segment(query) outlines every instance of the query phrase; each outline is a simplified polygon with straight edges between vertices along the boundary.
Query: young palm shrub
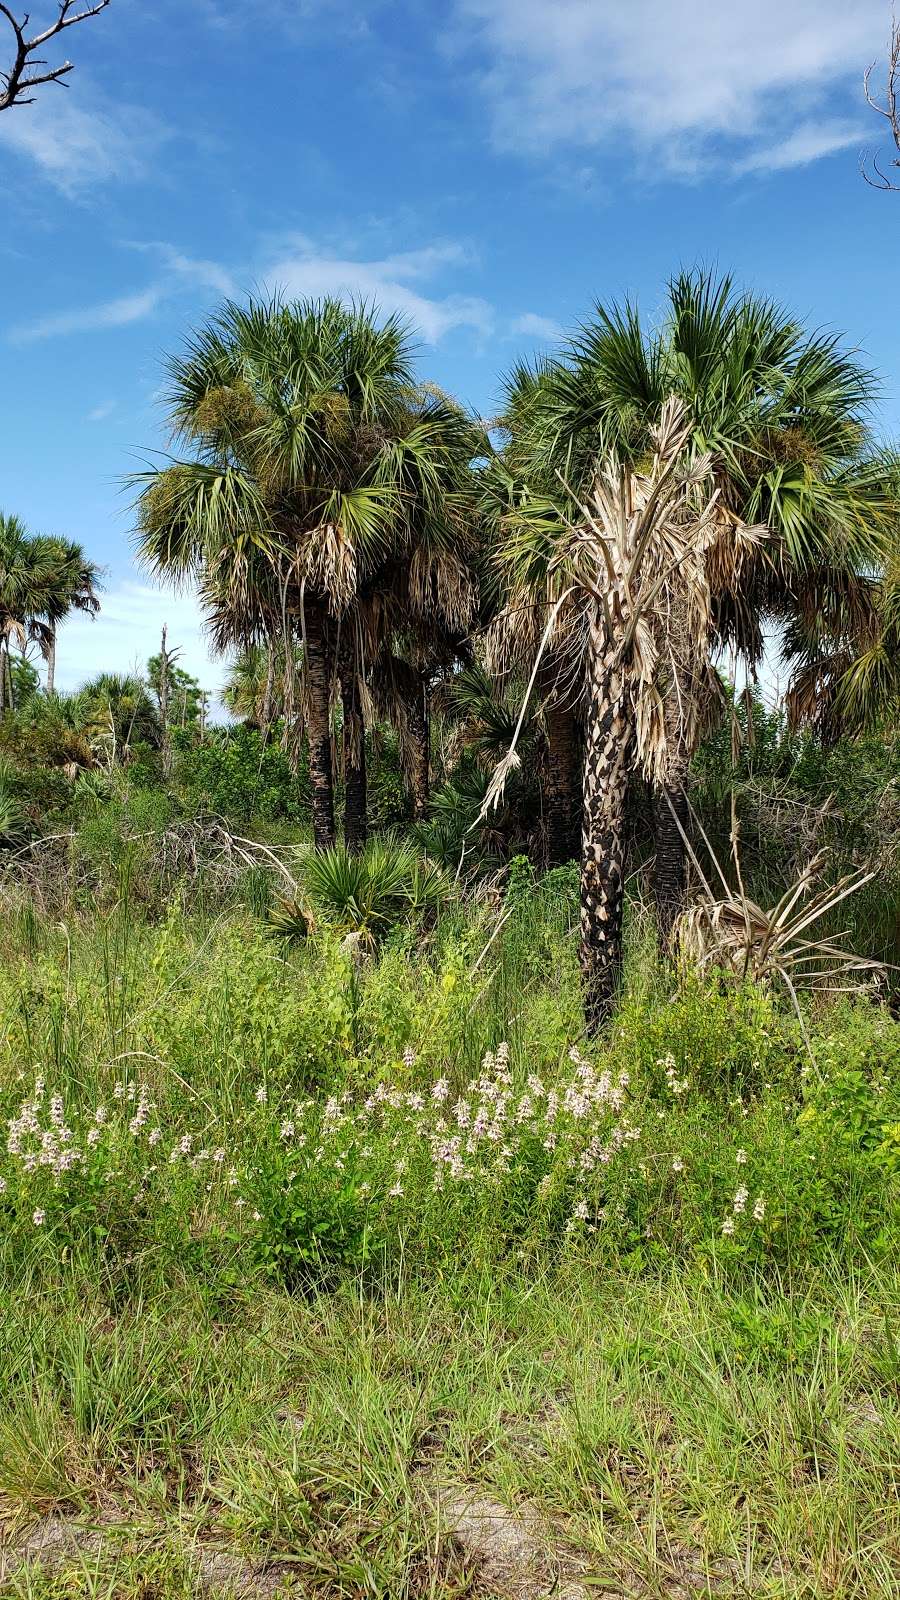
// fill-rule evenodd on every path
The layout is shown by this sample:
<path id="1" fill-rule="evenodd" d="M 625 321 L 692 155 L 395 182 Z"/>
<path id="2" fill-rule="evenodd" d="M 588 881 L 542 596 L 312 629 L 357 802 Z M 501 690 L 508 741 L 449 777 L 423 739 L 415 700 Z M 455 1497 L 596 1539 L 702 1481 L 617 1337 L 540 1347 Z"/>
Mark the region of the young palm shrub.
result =
<path id="1" fill-rule="evenodd" d="M 302 871 L 303 900 L 282 901 L 269 915 L 272 934 L 290 944 L 303 941 L 318 922 L 344 935 L 358 935 L 371 944 L 404 919 L 415 923 L 447 901 L 453 889 L 441 867 L 422 855 L 412 842 L 389 836 L 370 840 L 361 852 L 352 851 L 343 843 L 309 857 Z"/>
<path id="2" fill-rule="evenodd" d="M 18 776 L 15 766 L 10 761 L 0 760 L 0 849 L 11 849 L 23 842 L 28 830 L 27 817 L 17 798 L 16 792 Z"/>

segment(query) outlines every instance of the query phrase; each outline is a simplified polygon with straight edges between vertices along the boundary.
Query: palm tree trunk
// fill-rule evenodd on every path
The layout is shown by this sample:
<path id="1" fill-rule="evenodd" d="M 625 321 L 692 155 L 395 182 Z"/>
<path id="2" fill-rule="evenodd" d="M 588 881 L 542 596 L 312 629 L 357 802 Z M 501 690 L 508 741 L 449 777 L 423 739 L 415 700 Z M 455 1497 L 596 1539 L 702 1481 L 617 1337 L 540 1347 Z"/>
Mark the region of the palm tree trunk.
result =
<path id="1" fill-rule="evenodd" d="M 625 854 L 625 830 L 628 778 L 635 742 L 631 697 L 623 668 L 615 662 L 616 648 L 596 624 L 591 630 L 588 664 L 589 703 L 583 784 L 583 816 L 581 878 L 581 964 L 585 1017 L 588 1034 L 595 1034 L 610 1017 L 616 1001 L 621 976 Z"/>
<path id="2" fill-rule="evenodd" d="M 359 680 L 352 649 L 344 649 L 342 653 L 340 674 L 343 717 L 344 784 L 345 790 L 344 841 L 349 852 L 359 854 L 367 842 L 367 805 L 365 728 L 361 701 Z"/>
<path id="3" fill-rule="evenodd" d="M 0 714 L 6 710 L 6 681 L 8 650 L 8 643 L 5 637 L 0 642 Z"/>
<path id="4" fill-rule="evenodd" d="M 161 639 L 159 691 L 159 701 L 161 732 L 161 754 L 163 774 L 167 779 L 171 771 L 171 749 L 169 735 L 169 654 L 167 648 L 167 626 L 163 625 Z"/>
<path id="5" fill-rule="evenodd" d="M 54 692 L 56 656 L 56 629 L 52 628 L 48 643 L 47 662 L 46 693 L 51 696 Z"/>
<path id="6" fill-rule="evenodd" d="M 321 851 L 331 848 L 335 840 L 332 751 L 329 712 L 328 666 L 325 645 L 325 611 L 321 601 L 307 596 L 304 605 L 308 715 L 309 758 L 314 841 L 316 850 Z"/>
<path id="7" fill-rule="evenodd" d="M 551 868 L 577 858 L 579 851 L 579 825 L 577 800 L 579 751 L 577 725 L 571 709 L 550 704 L 547 713 L 547 767 L 546 790 L 547 812 L 547 864 Z"/>
<path id="8" fill-rule="evenodd" d="M 427 813 L 430 801 L 430 721 L 426 683 L 423 675 L 419 675 L 416 687 L 411 696 L 406 709 L 407 728 L 412 748 L 412 764 L 410 778 L 414 819 L 421 820 Z"/>

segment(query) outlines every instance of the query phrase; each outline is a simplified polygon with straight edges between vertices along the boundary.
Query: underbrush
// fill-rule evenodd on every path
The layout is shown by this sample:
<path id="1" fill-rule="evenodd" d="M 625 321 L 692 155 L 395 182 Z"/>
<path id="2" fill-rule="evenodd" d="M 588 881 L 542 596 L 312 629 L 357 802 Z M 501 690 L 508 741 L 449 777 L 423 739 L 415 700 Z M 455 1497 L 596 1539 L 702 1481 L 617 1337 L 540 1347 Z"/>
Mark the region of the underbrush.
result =
<path id="1" fill-rule="evenodd" d="M 739 1272 L 778 1263 L 879 1257 L 895 1246 L 900 1148 L 900 1029 L 883 1010 L 862 1001 L 823 1008 L 800 1025 L 770 994 L 717 980 L 675 982 L 654 966 L 638 914 L 633 917 L 630 985 L 612 1033 L 591 1049 L 580 1040 L 570 884 L 564 877 L 524 894 L 512 883 L 503 917 L 491 907 L 450 906 L 425 935 L 399 925 L 367 962 L 328 934 L 286 954 L 240 906 L 204 919 L 173 906 L 161 924 L 136 918 L 129 907 L 55 926 L 29 919 L 16 955 L 9 934 L 0 991 L 4 1016 L 2 1096 L 8 1135 L 0 1166 L 0 1215 L 7 1260 L 97 1251 L 107 1260 L 150 1246 L 259 1266 L 290 1288 L 307 1287 L 351 1268 L 390 1273 L 396 1261 L 512 1260 L 529 1267 L 571 1255 L 639 1271 L 673 1258 L 712 1261 Z"/>
<path id="2" fill-rule="evenodd" d="M 462 1482 L 510 1507 L 531 1507 L 602 1592 L 886 1597 L 897 1591 L 898 1173 L 900 1162 L 900 1028 L 884 1009 L 855 1000 L 809 1012 L 805 1036 L 789 1009 L 758 988 L 675 980 L 657 967 L 640 905 L 629 907 L 628 984 L 614 1029 L 594 1047 L 580 1037 L 576 875 L 565 869 L 539 881 L 519 862 L 501 891 L 445 902 L 419 927 L 401 921 L 363 961 L 328 929 L 290 949 L 275 941 L 245 888 L 210 905 L 175 895 L 166 911 L 130 896 L 133 863 L 121 878 L 118 904 L 46 918 L 24 902 L 0 929 L 0 1271 L 5 1295 L 0 1350 L 0 1517 L 14 1543 L 19 1528 L 48 1515 L 88 1531 L 71 1553 L 18 1567 L 0 1589 L 36 1600 L 95 1595 L 182 1597 L 218 1579 L 240 1589 L 248 1562 L 325 1597 L 415 1600 L 480 1593 L 474 1568 L 441 1535 L 431 1507 L 435 1486 Z"/>

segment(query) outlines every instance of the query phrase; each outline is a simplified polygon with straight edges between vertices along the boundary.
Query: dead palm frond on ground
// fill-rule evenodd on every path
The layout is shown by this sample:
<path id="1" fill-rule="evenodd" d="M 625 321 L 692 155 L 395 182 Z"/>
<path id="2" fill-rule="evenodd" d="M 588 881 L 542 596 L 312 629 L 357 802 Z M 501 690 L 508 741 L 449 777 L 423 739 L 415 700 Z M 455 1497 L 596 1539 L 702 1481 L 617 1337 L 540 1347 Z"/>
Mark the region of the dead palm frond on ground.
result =
<path id="1" fill-rule="evenodd" d="M 683 964 L 705 975 L 713 968 L 737 979 L 769 986 L 779 984 L 788 992 L 803 1027 L 798 996 L 802 993 L 815 995 L 860 994 L 879 988 L 887 974 L 883 964 L 847 949 L 848 929 L 829 934 L 820 930 L 840 905 L 875 879 L 876 871 L 863 867 L 850 871 L 831 884 L 822 881 L 829 854 L 824 848 L 815 854 L 773 905 L 766 907 L 753 900 L 746 892 L 740 858 L 740 834 L 733 802 L 731 837 L 734 883 L 730 881 L 697 821 L 722 891 L 714 890 L 689 842 L 687 847 L 702 888 L 676 926 L 677 947 Z"/>

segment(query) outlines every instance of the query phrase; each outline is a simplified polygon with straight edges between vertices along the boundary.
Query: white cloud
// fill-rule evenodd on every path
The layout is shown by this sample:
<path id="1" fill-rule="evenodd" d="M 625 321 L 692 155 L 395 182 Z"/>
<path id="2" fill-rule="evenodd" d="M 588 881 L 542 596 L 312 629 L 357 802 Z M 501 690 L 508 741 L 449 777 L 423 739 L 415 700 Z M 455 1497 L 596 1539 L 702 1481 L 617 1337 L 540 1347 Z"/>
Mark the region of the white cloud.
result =
<path id="1" fill-rule="evenodd" d="M 224 681 L 226 663 L 212 657 L 203 629 L 202 614 L 193 593 L 173 594 L 143 582 L 124 579 L 101 593 L 101 611 L 95 619 L 76 612 L 61 627 L 58 640 L 56 682 L 62 692 L 72 691 L 99 672 L 145 671 L 147 660 L 159 649 L 162 625 L 167 624 L 169 647 L 179 649 L 178 664 L 199 679 L 201 686 L 217 695 Z"/>
<path id="2" fill-rule="evenodd" d="M 816 160 L 852 146 L 859 147 L 866 137 L 866 130 L 854 123 L 825 121 L 821 123 L 809 122 L 800 125 L 782 141 L 767 145 L 749 155 L 737 164 L 737 171 L 748 172 L 787 170 L 809 164 Z"/>
<path id="3" fill-rule="evenodd" d="M 110 399 L 99 404 L 87 413 L 86 420 L 91 423 L 97 423 L 106 419 L 112 414 L 116 407 L 117 401 Z"/>
<path id="4" fill-rule="evenodd" d="M 108 102 L 92 91 L 90 84 L 83 77 L 63 94 L 49 89 L 31 104 L 15 108 L 0 119 L 0 146 L 36 164 L 46 179 L 70 197 L 110 180 L 135 180 L 145 177 L 152 159 L 168 134 L 158 119 L 140 108 Z"/>
<path id="5" fill-rule="evenodd" d="M 212 291 L 224 298 L 235 293 L 235 283 L 231 273 L 219 263 L 207 259 L 188 256 L 176 247 L 166 241 L 124 241 L 128 248 L 155 255 L 171 279 Z"/>
<path id="6" fill-rule="evenodd" d="M 295 235 L 284 243 L 274 259 L 257 274 L 265 292 L 278 291 L 288 297 L 317 297 L 327 295 L 364 300 L 384 312 L 400 311 L 429 345 L 456 328 L 471 328 L 481 339 L 491 335 L 494 320 L 492 307 L 483 298 L 459 293 L 431 296 L 422 292 L 428 284 L 467 264 L 466 252 L 456 243 L 435 244 L 373 260 L 356 260 L 317 250 L 311 241 Z M 129 248 L 151 252 L 161 261 L 163 270 L 157 281 L 141 291 L 92 305 L 59 311 L 11 329 L 8 336 L 15 343 L 121 327 L 150 317 L 163 302 L 182 292 L 200 289 L 218 297 L 239 294 L 242 279 L 217 262 L 188 256 L 169 243 L 158 241 L 146 243 L 126 241 Z M 536 325 L 521 330 L 536 333 Z"/>
<path id="7" fill-rule="evenodd" d="M 751 6 L 720 0 L 553 0 L 457 0 L 454 45 L 473 52 L 480 84 L 492 107 L 495 137 L 503 147 L 535 153 L 563 145 L 589 147 L 625 142 L 672 171 L 690 172 L 725 149 L 740 156 L 750 142 L 758 145 L 756 170 L 761 170 L 767 148 L 775 166 L 784 164 L 784 148 L 839 90 L 860 93 L 862 68 L 884 48 L 887 29 L 884 0 L 758 0 Z M 825 143 L 817 154 L 842 147 Z"/>
<path id="8" fill-rule="evenodd" d="M 511 325 L 511 333 L 533 337 L 544 342 L 555 342 L 563 336 L 564 330 L 560 324 L 553 319 L 533 312 L 526 312 L 515 319 Z"/>
<path id="9" fill-rule="evenodd" d="M 447 268 L 457 267 L 466 261 L 465 252 L 456 244 L 434 245 L 373 260 L 356 260 L 320 252 L 305 238 L 293 238 L 263 273 L 265 286 L 291 297 L 316 297 L 330 295 L 373 302 L 383 311 L 405 315 L 428 344 L 434 344 L 455 328 L 468 327 L 484 338 L 493 331 L 493 310 L 483 298 L 454 293 L 434 298 L 422 294 L 422 287 L 442 275 Z"/>
<path id="10" fill-rule="evenodd" d="M 198 288 L 222 297 L 234 293 L 234 280 L 222 266 L 212 261 L 189 257 L 173 246 L 163 242 L 139 243 L 127 241 L 129 248 L 152 253 L 161 261 L 164 270 L 159 279 L 144 290 L 96 304 L 52 313 L 33 322 L 13 327 L 8 334 L 12 342 L 20 343 L 42 339 L 117 328 L 144 320 L 153 314 L 164 301 L 180 290 Z"/>
<path id="11" fill-rule="evenodd" d="M 13 327 L 9 335 L 11 340 L 18 343 L 73 334 L 121 327 L 143 320 L 154 312 L 162 298 L 162 290 L 156 285 L 143 291 L 90 306 L 51 314 L 34 322 Z"/>

